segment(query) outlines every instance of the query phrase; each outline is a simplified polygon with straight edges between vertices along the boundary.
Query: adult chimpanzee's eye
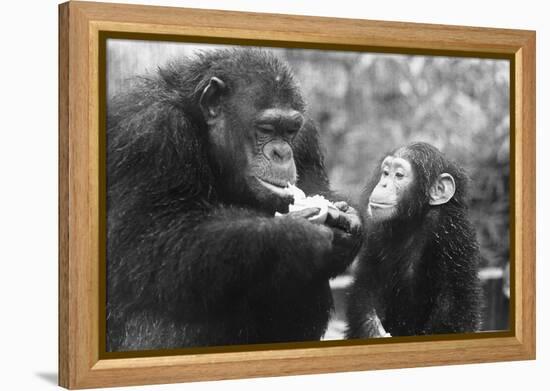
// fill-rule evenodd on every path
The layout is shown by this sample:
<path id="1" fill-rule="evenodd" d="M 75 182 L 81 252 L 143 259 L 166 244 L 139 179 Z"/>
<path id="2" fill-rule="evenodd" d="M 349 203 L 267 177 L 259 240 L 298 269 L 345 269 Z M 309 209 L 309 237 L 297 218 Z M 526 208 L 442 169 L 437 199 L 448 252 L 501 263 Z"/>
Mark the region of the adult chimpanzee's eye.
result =
<path id="1" fill-rule="evenodd" d="M 383 169 L 383 176 L 388 176 L 389 175 L 389 171 L 385 169 L 384 171 Z"/>
<path id="2" fill-rule="evenodd" d="M 273 125 L 269 124 L 258 124 L 257 127 L 260 132 L 266 134 L 271 134 L 275 131 L 275 127 Z"/>
<path id="3" fill-rule="evenodd" d="M 294 138 L 300 129 L 301 128 L 290 127 L 286 129 L 286 136 L 292 139 L 293 138 Z"/>
<path id="4" fill-rule="evenodd" d="M 395 174 L 396 178 L 401 179 L 405 176 L 404 175 L 402 172 L 396 172 Z"/>

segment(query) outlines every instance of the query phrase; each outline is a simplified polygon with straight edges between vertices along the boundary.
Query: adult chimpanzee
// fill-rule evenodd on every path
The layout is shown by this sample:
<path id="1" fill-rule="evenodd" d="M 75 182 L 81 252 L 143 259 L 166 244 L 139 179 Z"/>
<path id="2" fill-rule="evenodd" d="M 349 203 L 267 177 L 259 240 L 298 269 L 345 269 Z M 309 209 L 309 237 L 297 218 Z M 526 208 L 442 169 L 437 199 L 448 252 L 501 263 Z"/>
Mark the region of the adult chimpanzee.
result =
<path id="1" fill-rule="evenodd" d="M 313 224 L 306 219 L 318 213 L 319 209 L 308 209 L 274 218 L 275 211 L 286 213 L 293 198 L 287 184 L 296 184 L 307 193 L 330 195 L 316 128 L 304 116 L 304 101 L 287 65 L 265 51 L 240 49 L 204 52 L 162 68 L 153 77 L 139 79 L 131 89 L 108 103 L 107 148 L 108 228 L 107 251 L 107 351 L 116 351 L 288 341 L 318 340 L 325 331 L 332 303 L 328 280 L 345 269 L 358 251 L 361 234 L 340 228 L 358 225 L 359 217 L 342 206 L 339 216 L 329 221 L 332 226 Z"/>
<path id="2" fill-rule="evenodd" d="M 413 143 L 396 151 L 384 158 L 372 181 L 366 188 L 362 204 L 366 209 L 364 218 L 365 238 L 359 257 L 354 284 L 349 293 L 347 338 L 355 338 L 472 332 L 478 329 L 480 321 L 480 289 L 477 274 L 479 250 L 474 229 L 467 218 L 466 192 L 467 178 L 463 170 L 447 159 L 434 147 L 425 143 Z"/>

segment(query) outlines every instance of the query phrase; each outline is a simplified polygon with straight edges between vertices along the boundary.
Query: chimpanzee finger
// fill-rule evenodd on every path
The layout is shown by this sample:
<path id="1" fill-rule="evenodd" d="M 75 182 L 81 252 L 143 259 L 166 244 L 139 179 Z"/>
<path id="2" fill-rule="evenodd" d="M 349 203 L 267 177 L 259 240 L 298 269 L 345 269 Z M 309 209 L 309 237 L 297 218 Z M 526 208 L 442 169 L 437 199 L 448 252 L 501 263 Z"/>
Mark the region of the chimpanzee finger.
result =
<path id="1" fill-rule="evenodd" d="M 346 214 L 340 211 L 330 211 L 327 215 L 326 222 L 325 222 L 328 226 L 335 227 L 339 228 L 347 232 L 349 232 L 350 228 L 350 223 L 348 219 L 346 218 Z"/>
<path id="2" fill-rule="evenodd" d="M 343 201 L 339 201 L 334 203 L 334 206 L 339 209 L 339 210 L 343 212 L 347 212 L 347 211 L 350 207 L 347 202 Z"/>
<path id="3" fill-rule="evenodd" d="M 359 216 L 351 206 L 346 213 L 342 212 L 330 213 L 327 216 L 326 224 L 332 227 L 339 228 L 343 230 L 348 233 L 355 235 L 360 233 L 362 227 L 361 220 Z"/>
<path id="4" fill-rule="evenodd" d="M 362 225 L 361 220 L 358 214 L 354 209 L 350 207 L 350 209 L 348 209 L 347 216 L 349 220 L 349 232 L 353 234 L 359 234 L 362 228 Z"/>
<path id="5" fill-rule="evenodd" d="M 313 207 L 311 208 L 307 208 L 297 211 L 290 212 L 286 215 L 291 218 L 302 218 L 307 219 L 316 215 L 320 213 L 320 208 Z"/>
<path id="6" fill-rule="evenodd" d="M 351 214 L 353 214 L 358 215 L 358 214 L 357 210 L 353 207 L 348 205 L 348 207 L 346 211 L 346 213 Z"/>
<path id="7" fill-rule="evenodd" d="M 348 207 L 346 211 L 345 216 L 347 218 L 349 225 L 349 232 L 353 234 L 357 234 L 360 233 L 362 226 L 361 219 L 358 212 L 353 207 L 348 205 Z"/>

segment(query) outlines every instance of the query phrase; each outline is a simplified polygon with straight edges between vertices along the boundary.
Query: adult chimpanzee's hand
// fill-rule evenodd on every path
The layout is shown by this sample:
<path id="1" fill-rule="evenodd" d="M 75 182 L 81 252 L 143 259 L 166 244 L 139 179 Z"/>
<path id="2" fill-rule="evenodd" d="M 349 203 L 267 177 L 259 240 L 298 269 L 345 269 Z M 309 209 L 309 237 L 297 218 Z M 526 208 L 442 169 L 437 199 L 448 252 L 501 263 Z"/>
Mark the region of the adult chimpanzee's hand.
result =
<path id="1" fill-rule="evenodd" d="M 342 230 L 346 233 L 353 235 L 360 235 L 362 227 L 360 218 L 358 212 L 354 208 L 350 206 L 344 201 L 340 201 L 333 204 L 339 209 L 335 211 L 331 209 L 327 215 L 326 223 L 328 226 Z"/>
<path id="2" fill-rule="evenodd" d="M 346 268 L 354 259 L 361 245 L 362 231 L 362 227 L 360 217 L 356 210 L 345 202 L 341 201 L 334 204 L 337 209 L 331 208 L 324 224 L 307 224 L 308 228 L 320 234 L 315 236 L 322 238 L 317 246 L 319 250 L 315 260 L 320 270 L 332 277 L 343 272 Z M 299 220 L 308 219 L 316 215 L 320 212 L 320 208 L 312 207 L 293 212 L 289 212 L 286 217 Z"/>
<path id="3" fill-rule="evenodd" d="M 303 218 L 307 219 L 316 215 L 320 212 L 320 208 L 316 207 L 309 207 L 311 208 L 307 208 L 296 211 L 293 211 L 286 214 L 288 217 L 293 218 Z"/>
<path id="4" fill-rule="evenodd" d="M 320 208 L 314 207 L 306 208 L 301 210 L 290 212 L 286 215 L 288 218 L 295 219 L 308 219 L 320 213 Z M 332 230 L 327 227 L 323 225 L 315 224 L 311 223 L 311 229 L 314 229 L 323 235 L 328 242 L 330 247 L 330 243 L 332 243 L 334 234 L 333 234 Z"/>
<path id="5" fill-rule="evenodd" d="M 330 209 L 325 224 L 330 227 L 333 233 L 333 249 L 330 257 L 331 269 L 331 277 L 343 272 L 348 265 L 352 262 L 360 248 L 362 240 L 362 227 L 361 220 L 357 211 L 345 202 L 335 202 L 335 206 L 339 209 L 336 211 Z"/>

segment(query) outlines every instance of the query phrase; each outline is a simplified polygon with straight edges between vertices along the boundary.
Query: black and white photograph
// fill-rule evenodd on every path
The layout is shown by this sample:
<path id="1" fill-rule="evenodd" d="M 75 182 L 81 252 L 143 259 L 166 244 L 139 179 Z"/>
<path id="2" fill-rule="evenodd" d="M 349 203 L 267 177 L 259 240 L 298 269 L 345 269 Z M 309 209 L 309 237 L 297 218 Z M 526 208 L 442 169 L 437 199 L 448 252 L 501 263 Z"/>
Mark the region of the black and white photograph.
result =
<path id="1" fill-rule="evenodd" d="M 510 330 L 510 213 L 510 60 L 421 54 L 398 54 L 318 49 L 282 48 L 109 38 L 106 45 L 106 267 L 105 296 L 106 352 L 150 351 L 172 349 L 383 338 L 468 335 Z"/>

